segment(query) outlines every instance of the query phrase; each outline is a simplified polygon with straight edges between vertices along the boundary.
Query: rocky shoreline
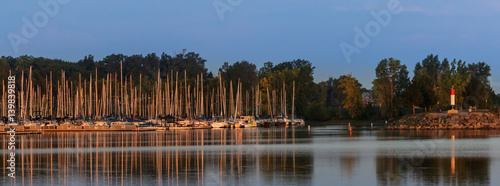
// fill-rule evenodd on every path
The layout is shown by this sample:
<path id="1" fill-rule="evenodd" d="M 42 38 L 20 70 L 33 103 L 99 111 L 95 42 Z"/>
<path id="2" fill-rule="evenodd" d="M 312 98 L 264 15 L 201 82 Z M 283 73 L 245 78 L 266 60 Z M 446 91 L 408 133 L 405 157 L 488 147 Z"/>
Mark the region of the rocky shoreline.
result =
<path id="1" fill-rule="evenodd" d="M 422 114 L 405 116 L 398 120 L 390 123 L 385 129 L 392 130 L 458 130 L 500 130 L 500 116 L 490 113 L 461 113 L 452 115 L 439 113 L 425 113 L 427 114 Z"/>

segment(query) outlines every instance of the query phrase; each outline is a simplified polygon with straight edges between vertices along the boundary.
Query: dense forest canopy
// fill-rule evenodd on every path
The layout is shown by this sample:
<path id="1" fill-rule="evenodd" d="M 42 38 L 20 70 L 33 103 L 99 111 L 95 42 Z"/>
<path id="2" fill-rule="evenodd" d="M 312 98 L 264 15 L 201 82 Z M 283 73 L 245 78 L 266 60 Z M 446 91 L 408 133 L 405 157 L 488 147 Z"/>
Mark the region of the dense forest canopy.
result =
<path id="1" fill-rule="evenodd" d="M 295 81 L 295 115 L 302 116 L 309 120 L 382 119 L 397 117 L 414 112 L 414 108 L 418 106 L 425 112 L 444 110 L 450 109 L 450 91 L 453 87 L 456 91 L 458 108 L 476 107 L 481 108 L 491 108 L 500 101 L 491 87 L 488 79 L 491 75 L 491 67 L 484 62 L 472 63 L 454 59 L 451 61 L 446 58 L 440 60 L 438 56 L 431 54 L 416 64 L 413 70 L 414 77 L 410 78 L 409 68 L 399 60 L 391 58 L 381 60 L 375 70 L 376 74 L 371 90 L 364 89 L 357 79 L 350 74 L 341 75 L 336 78 L 331 77 L 327 80 L 315 84 L 313 77 L 315 67 L 307 60 L 299 59 L 278 63 L 266 62 L 259 70 L 256 65 L 248 61 L 240 61 L 232 63 L 225 62 L 218 72 L 209 72 L 205 66 L 207 62 L 198 53 L 184 51 L 176 55 L 161 54 L 133 55 L 111 54 L 98 61 L 91 54 L 76 62 L 69 62 L 58 59 L 50 59 L 41 57 L 25 56 L 13 57 L 4 55 L 0 59 L 0 79 L 5 81 L 9 75 L 9 71 L 19 77 L 24 72 L 25 77 L 31 66 L 33 70 L 33 84 L 44 87 L 51 73 L 56 86 L 63 70 L 68 81 L 79 81 L 80 76 L 87 80 L 90 76 L 95 77 L 97 71 L 97 78 L 101 81 L 109 74 L 113 74 L 117 78 L 122 78 L 120 73 L 122 68 L 124 78 L 131 78 L 135 84 L 142 84 L 141 90 L 151 91 L 158 76 L 163 80 L 168 79 L 172 80 L 178 75 L 180 81 L 187 77 L 186 82 L 194 87 L 198 75 L 202 75 L 205 85 L 209 87 L 216 87 L 222 82 L 228 87 L 231 83 L 236 87 L 238 82 L 241 82 L 241 90 L 251 92 L 243 96 L 254 95 L 257 87 L 260 89 L 260 100 L 263 113 L 268 115 L 272 113 L 269 106 L 268 95 L 273 94 L 282 94 L 284 86 L 287 103 L 287 114 L 292 112 L 292 88 Z M 218 82 L 220 75 L 223 80 Z"/>

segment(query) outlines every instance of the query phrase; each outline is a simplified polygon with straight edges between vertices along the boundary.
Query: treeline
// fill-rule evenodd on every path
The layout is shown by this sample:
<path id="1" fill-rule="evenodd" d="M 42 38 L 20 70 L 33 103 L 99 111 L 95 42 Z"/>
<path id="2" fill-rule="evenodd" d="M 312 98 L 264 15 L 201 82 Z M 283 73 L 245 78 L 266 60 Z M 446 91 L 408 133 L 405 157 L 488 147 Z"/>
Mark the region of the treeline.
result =
<path id="1" fill-rule="evenodd" d="M 413 108 L 420 106 L 425 112 L 430 111 L 439 111 L 451 109 L 451 98 L 450 100 L 451 89 L 455 89 L 456 95 L 456 104 L 458 109 L 472 107 L 484 109 L 492 107 L 497 101 L 495 93 L 490 84 L 489 80 L 491 68 L 485 62 L 471 63 L 455 59 L 451 62 L 446 58 L 440 61 L 437 55 L 429 55 L 421 62 L 417 63 L 414 69 L 414 77 L 410 80 L 405 66 L 400 64 L 399 60 L 389 59 L 379 63 L 380 71 L 377 71 L 377 78 L 374 82 L 376 92 L 378 92 L 377 97 L 381 104 L 385 106 L 384 114 L 389 117 L 398 116 L 403 115 L 400 111 L 402 107 Z M 394 94 L 390 94 L 387 87 L 395 89 Z M 389 86 L 391 79 L 395 82 L 393 86 Z M 393 99 L 389 99 L 390 95 Z"/>
<path id="2" fill-rule="evenodd" d="M 260 88 L 259 99 L 262 116 L 285 114 L 276 110 L 269 104 L 281 104 L 276 102 L 277 98 L 285 92 L 285 96 L 280 100 L 286 100 L 286 106 L 282 105 L 278 108 L 285 108 L 289 116 L 292 111 L 291 102 L 295 102 L 295 115 L 304 117 L 308 120 L 316 120 L 381 119 L 396 117 L 411 113 L 416 106 L 420 107 L 422 112 L 429 111 L 446 110 L 450 108 L 450 91 L 453 86 L 457 93 L 457 104 L 462 108 L 473 106 L 480 108 L 486 108 L 497 104 L 498 99 L 491 87 L 488 79 L 491 75 L 489 66 L 483 62 L 468 64 L 464 61 L 458 60 L 449 61 L 445 58 L 441 62 L 437 56 L 430 55 L 415 66 L 414 71 L 414 76 L 410 79 L 407 67 L 398 60 L 391 58 L 381 60 L 376 69 L 376 78 L 373 82 L 373 88 L 369 90 L 363 88 L 356 78 L 349 74 L 318 83 L 314 83 L 313 74 L 315 68 L 310 61 L 300 59 L 274 64 L 268 61 L 259 69 L 253 64 L 247 61 L 240 61 L 231 64 L 227 62 L 216 72 L 209 72 L 205 66 L 207 61 L 195 52 L 184 52 L 179 54 L 171 55 L 163 53 L 159 56 L 154 53 L 144 55 L 134 55 L 128 56 L 120 54 L 109 55 L 100 60 L 95 60 L 91 54 L 76 62 L 69 62 L 57 59 L 49 59 L 41 57 L 24 56 L 14 57 L 0 57 L 0 80 L 6 80 L 10 70 L 18 76 L 29 71 L 31 65 L 33 69 L 33 85 L 39 85 L 43 90 L 51 71 L 53 76 L 53 86 L 57 86 L 63 69 L 67 80 L 77 82 L 80 75 L 84 77 L 97 76 L 100 82 L 107 74 L 120 73 L 121 63 L 124 77 L 133 77 L 134 84 L 141 84 L 144 91 L 153 91 L 158 73 L 161 79 L 166 79 L 178 72 L 182 74 L 179 78 L 183 80 L 186 71 L 186 81 L 195 87 L 197 75 L 202 74 L 208 91 L 212 87 L 217 87 L 219 83 L 219 71 L 226 86 L 233 83 L 241 82 L 241 90 L 248 93 L 242 95 L 242 100 L 251 100 L 256 87 Z M 292 89 L 295 81 L 295 100 L 292 100 L 293 94 Z M 139 75 L 142 75 L 142 82 L 139 82 Z"/>
<path id="3" fill-rule="evenodd" d="M 454 59 L 451 61 L 446 58 L 441 61 L 438 56 L 431 54 L 415 65 L 413 72 L 414 76 L 410 78 L 408 67 L 399 60 L 391 58 L 381 60 L 375 69 L 376 77 L 373 81 L 373 86 L 371 90 L 362 89 L 360 83 L 350 75 L 345 75 L 335 79 L 331 78 L 327 81 L 317 84 L 316 93 L 319 98 L 324 98 L 313 104 L 317 114 L 314 119 L 320 120 L 339 119 L 383 119 L 399 117 L 418 112 L 444 112 L 452 108 L 451 103 L 451 90 L 455 88 L 456 100 L 456 109 L 467 109 L 471 107 L 479 109 L 489 109 L 500 104 L 498 97 L 492 88 L 488 79 L 491 75 L 491 67 L 484 62 L 472 63 Z"/>
<path id="4" fill-rule="evenodd" d="M 85 79 L 89 80 L 91 76 L 100 85 L 107 82 L 108 75 L 112 73 L 111 81 L 121 81 L 121 71 L 123 71 L 123 77 L 126 82 L 135 85 L 142 85 L 137 89 L 143 92 L 154 92 L 158 75 L 165 83 L 168 77 L 171 81 L 175 79 L 181 82 L 185 82 L 192 88 L 197 87 L 197 76 L 202 73 L 205 93 L 219 94 L 215 90 L 219 91 L 220 79 L 220 75 L 225 88 L 220 90 L 224 90 L 227 96 L 225 102 L 229 104 L 235 100 L 231 95 L 235 96 L 240 81 L 241 83 L 241 97 L 240 104 L 245 107 L 244 114 L 256 114 L 251 111 L 258 104 L 260 109 L 261 117 L 286 115 L 290 116 L 292 112 L 292 102 L 295 102 L 295 115 L 307 117 L 305 114 L 309 100 L 309 91 L 314 84 L 312 75 L 314 68 L 309 61 L 299 59 L 294 61 L 284 62 L 275 65 L 268 61 L 264 67 L 258 70 L 255 64 L 246 61 L 236 62 L 232 64 L 226 63 L 215 73 L 209 72 L 205 66 L 206 60 L 200 57 L 196 52 L 184 52 L 171 56 L 164 53 L 159 56 L 154 53 L 145 55 L 136 55 L 128 56 L 120 54 L 113 54 L 105 57 L 101 60 L 95 60 L 93 56 L 89 55 L 75 63 L 56 59 L 49 59 L 41 57 L 24 56 L 16 57 L 0 57 L 0 78 L 6 80 L 10 71 L 16 75 L 17 89 L 23 84 L 26 88 L 30 66 L 32 70 L 32 77 L 33 85 L 40 88 L 40 92 L 47 92 L 47 82 L 52 82 L 52 87 L 58 87 L 62 73 L 71 88 L 71 81 L 76 85 Z M 295 82 L 295 100 L 292 100 L 293 94 L 293 82 Z M 257 104 L 253 101 L 256 95 L 261 97 Z M 260 93 L 255 95 L 256 87 L 260 88 Z M 24 73 L 25 82 L 21 83 L 21 77 Z M 96 86 L 99 92 L 102 92 L 102 87 Z M 57 90 L 53 88 L 53 95 L 57 95 Z"/>

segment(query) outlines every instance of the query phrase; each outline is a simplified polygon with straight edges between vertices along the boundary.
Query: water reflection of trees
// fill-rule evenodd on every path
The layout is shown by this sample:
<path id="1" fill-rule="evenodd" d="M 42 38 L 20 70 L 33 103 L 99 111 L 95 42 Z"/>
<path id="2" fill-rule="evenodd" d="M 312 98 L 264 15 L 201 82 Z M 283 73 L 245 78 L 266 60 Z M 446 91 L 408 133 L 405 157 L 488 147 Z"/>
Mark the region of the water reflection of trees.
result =
<path id="1" fill-rule="evenodd" d="M 377 158 L 376 162 L 377 178 L 379 184 L 384 185 L 406 185 L 410 183 L 415 184 L 430 185 L 438 183 L 444 185 L 489 185 L 490 177 L 490 158 L 459 158 L 452 157 L 448 158 L 438 157 L 388 157 L 382 156 Z"/>
<path id="2" fill-rule="evenodd" d="M 399 185 L 411 183 L 421 183 L 425 185 L 438 183 L 446 185 L 454 185 L 458 184 L 463 185 L 488 185 L 490 180 L 490 158 L 477 158 L 455 157 L 455 142 L 452 140 L 451 157 L 412 157 L 410 152 L 407 156 L 393 157 L 387 156 L 382 151 L 376 161 L 377 169 L 377 177 L 379 184 L 386 185 Z M 422 130 L 418 131 L 414 130 L 400 130 L 396 131 L 385 131 L 378 134 L 379 139 L 392 140 L 391 137 L 399 138 L 406 137 L 411 139 L 483 139 L 500 134 L 500 131 L 494 130 Z"/>
<path id="3" fill-rule="evenodd" d="M 417 158 L 410 161 L 418 161 L 423 163 L 417 166 L 413 165 L 404 158 L 386 157 L 379 157 L 377 160 L 377 175 L 378 183 L 382 185 L 406 185 L 410 183 L 419 183 L 425 185 L 433 184 L 452 185 L 489 185 L 490 177 L 489 173 L 490 169 L 490 158 L 456 158 L 455 163 L 455 172 L 453 174 L 451 158 Z"/>
<path id="4" fill-rule="evenodd" d="M 313 169 L 312 165 L 313 163 L 313 159 L 311 154 L 301 153 L 296 152 L 293 145 L 297 143 L 295 139 L 300 139 L 307 136 L 307 133 L 296 132 L 293 130 L 281 128 L 280 130 L 267 129 L 262 133 L 262 137 L 267 140 L 267 144 L 270 144 L 269 148 L 263 149 L 256 149 L 261 151 L 258 155 L 259 161 L 259 165 L 261 168 L 260 176 L 266 181 L 264 182 L 274 185 L 310 185 L 312 177 Z M 274 146 L 278 146 L 281 145 L 292 145 L 290 148 L 269 149 Z M 282 140 L 272 140 L 274 139 L 284 139 Z M 292 139 L 290 140 L 284 140 L 286 139 Z"/>
<path id="5" fill-rule="evenodd" d="M 147 184 L 162 185 L 171 184 L 208 185 L 254 183 L 262 184 L 269 183 L 296 183 L 311 184 L 312 158 L 310 154 L 297 154 L 292 146 L 278 150 L 272 149 L 272 145 L 285 145 L 295 143 L 295 139 L 307 133 L 298 133 L 283 129 L 269 129 L 237 130 L 199 130 L 187 131 L 138 133 L 134 132 L 110 133 L 105 132 L 91 133 L 47 133 L 40 135 L 18 136 L 17 173 L 18 178 L 14 180 L 20 184 L 64 185 L 112 185 L 121 184 L 132 185 Z M 2 159 L 0 166 L 4 168 L 3 175 L 0 181 L 6 181 L 7 177 L 6 164 L 7 157 L 6 137 L 2 137 Z"/>
<path id="6" fill-rule="evenodd" d="M 348 151 L 350 152 L 346 152 L 342 153 L 341 158 L 340 156 L 341 168 L 344 171 L 341 173 L 346 175 L 351 179 L 353 178 L 356 172 L 356 168 L 359 164 L 359 154 L 355 153 L 356 152 Z"/>

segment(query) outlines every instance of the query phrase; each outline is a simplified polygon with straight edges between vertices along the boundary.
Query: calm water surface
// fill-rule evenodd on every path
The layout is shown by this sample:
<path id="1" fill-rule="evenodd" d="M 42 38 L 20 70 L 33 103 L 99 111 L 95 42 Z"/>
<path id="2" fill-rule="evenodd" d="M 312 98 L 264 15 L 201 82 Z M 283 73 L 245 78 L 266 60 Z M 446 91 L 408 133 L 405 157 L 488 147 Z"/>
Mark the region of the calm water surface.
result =
<path id="1" fill-rule="evenodd" d="M 0 164 L 2 168 L 0 179 L 0 185 L 400 185 L 404 184 L 419 185 L 500 185 L 500 131 L 381 131 L 361 130 L 347 131 L 345 126 L 326 126 L 320 127 L 292 129 L 278 128 L 231 129 L 153 132 L 48 133 L 38 135 L 29 135 L 17 136 L 16 167 L 16 180 L 10 179 L 7 175 L 7 136 L 0 136 L 1 157 Z"/>

